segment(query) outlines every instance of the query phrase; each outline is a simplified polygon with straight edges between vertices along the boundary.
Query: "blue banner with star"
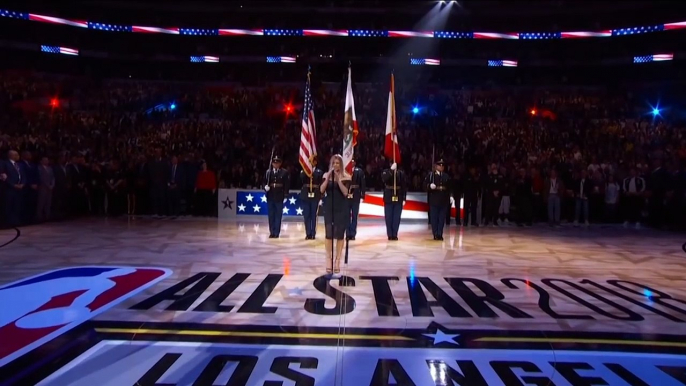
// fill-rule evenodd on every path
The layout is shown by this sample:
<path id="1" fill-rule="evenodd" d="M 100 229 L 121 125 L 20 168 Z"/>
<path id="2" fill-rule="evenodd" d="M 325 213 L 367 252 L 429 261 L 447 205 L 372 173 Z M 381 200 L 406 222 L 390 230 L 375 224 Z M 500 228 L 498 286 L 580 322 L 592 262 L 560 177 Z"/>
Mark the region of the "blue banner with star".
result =
<path id="1" fill-rule="evenodd" d="M 236 215 L 265 216 L 268 214 L 268 210 L 266 193 L 262 191 L 248 190 L 236 190 L 236 202 L 234 205 Z M 283 211 L 283 216 L 303 216 L 303 210 L 300 204 L 299 192 L 292 192 L 287 195 L 287 199 L 284 204 Z"/>

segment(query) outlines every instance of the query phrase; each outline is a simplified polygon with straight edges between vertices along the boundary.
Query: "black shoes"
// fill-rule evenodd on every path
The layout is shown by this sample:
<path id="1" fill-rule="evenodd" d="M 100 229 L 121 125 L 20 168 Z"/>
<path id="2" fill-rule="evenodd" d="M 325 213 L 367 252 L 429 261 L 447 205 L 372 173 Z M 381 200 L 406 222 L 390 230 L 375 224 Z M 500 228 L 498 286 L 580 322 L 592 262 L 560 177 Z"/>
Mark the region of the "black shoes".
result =
<path id="1" fill-rule="evenodd" d="M 355 239 L 355 237 L 353 236 L 351 237 L 347 237 L 346 240 L 351 241 L 351 240 L 354 241 Z"/>
<path id="2" fill-rule="evenodd" d="M 304 239 L 309 240 L 314 240 L 315 238 L 315 236 L 306 236 L 306 238 Z"/>
<path id="3" fill-rule="evenodd" d="M 269 238 L 279 238 L 279 236 L 277 235 L 270 235 Z"/>
<path id="4" fill-rule="evenodd" d="M 434 240 L 437 241 L 442 241 L 444 240 L 442 236 L 440 236 L 434 235 Z"/>

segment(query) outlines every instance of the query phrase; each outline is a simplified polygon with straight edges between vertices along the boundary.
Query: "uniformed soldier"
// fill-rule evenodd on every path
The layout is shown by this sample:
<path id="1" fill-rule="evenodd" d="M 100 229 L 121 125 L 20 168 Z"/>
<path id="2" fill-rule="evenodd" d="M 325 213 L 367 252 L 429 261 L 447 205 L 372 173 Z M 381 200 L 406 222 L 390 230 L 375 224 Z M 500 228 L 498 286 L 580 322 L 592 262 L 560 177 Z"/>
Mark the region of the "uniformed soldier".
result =
<path id="1" fill-rule="evenodd" d="M 355 240 L 357 229 L 359 210 L 361 200 L 364 200 L 366 192 L 366 182 L 364 170 L 356 166 L 355 160 L 352 160 L 354 167 L 351 181 L 351 185 L 347 197 L 350 202 L 351 216 L 351 220 L 347 234 L 347 240 Z"/>
<path id="2" fill-rule="evenodd" d="M 282 159 L 278 156 L 274 156 L 272 160 L 272 167 L 266 172 L 264 189 L 266 192 L 268 207 L 268 217 L 270 233 L 270 238 L 279 238 L 281 227 L 284 203 L 286 202 L 289 189 L 289 180 L 287 171 L 281 169 Z"/>
<path id="3" fill-rule="evenodd" d="M 427 190 L 430 215 L 432 230 L 434 236 L 434 240 L 443 240 L 443 231 L 446 217 L 453 200 L 450 189 L 450 177 L 444 171 L 444 162 L 442 158 L 436 162 L 435 171 L 430 173 L 426 178 L 424 183 Z"/>
<path id="4" fill-rule="evenodd" d="M 300 199 L 302 207 L 306 233 L 306 240 L 314 240 L 316 235 L 318 208 L 321 198 L 320 186 L 322 182 L 323 174 L 324 174 L 322 170 L 316 167 L 317 163 L 317 159 L 315 156 L 311 161 L 314 168 L 310 177 L 305 172 L 301 170 L 300 177 L 302 184 L 300 195 Z"/>
<path id="5" fill-rule="evenodd" d="M 405 203 L 407 190 L 407 182 L 404 173 L 397 168 L 397 164 L 393 163 L 390 168 L 383 171 L 382 175 L 382 179 L 385 186 L 383 199 L 384 201 L 384 209 L 387 232 L 388 240 L 398 240 L 398 233 L 401 217 L 403 207 Z"/>

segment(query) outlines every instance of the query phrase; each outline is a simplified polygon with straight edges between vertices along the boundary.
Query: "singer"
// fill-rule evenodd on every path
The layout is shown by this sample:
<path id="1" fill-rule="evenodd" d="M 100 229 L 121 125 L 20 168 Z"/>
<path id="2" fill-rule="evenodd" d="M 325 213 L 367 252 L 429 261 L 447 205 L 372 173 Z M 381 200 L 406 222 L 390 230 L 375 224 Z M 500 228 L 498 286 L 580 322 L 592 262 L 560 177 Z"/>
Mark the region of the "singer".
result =
<path id="1" fill-rule="evenodd" d="M 326 195 L 323 206 L 325 223 L 325 236 L 326 240 L 325 245 L 327 259 L 326 262 L 326 271 L 328 274 L 340 272 L 340 264 L 344 243 L 345 232 L 349 225 L 350 217 L 349 203 L 347 197 L 351 181 L 350 175 L 349 177 L 343 167 L 343 160 L 341 155 L 337 154 L 332 156 L 330 163 L 329 170 L 323 177 L 324 181 L 320 188 L 321 193 Z M 335 261 L 333 258 L 333 239 L 336 239 L 336 244 Z"/>

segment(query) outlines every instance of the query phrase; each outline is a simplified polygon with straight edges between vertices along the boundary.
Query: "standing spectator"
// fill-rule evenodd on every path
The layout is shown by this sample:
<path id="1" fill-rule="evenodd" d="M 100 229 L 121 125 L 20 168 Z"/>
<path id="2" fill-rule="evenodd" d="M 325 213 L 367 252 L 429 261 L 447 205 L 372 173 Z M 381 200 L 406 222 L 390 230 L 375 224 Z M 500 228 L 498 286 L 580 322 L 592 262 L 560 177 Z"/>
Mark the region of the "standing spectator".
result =
<path id="1" fill-rule="evenodd" d="M 605 186 L 605 217 L 605 221 L 611 223 L 616 222 L 617 208 L 618 201 L 619 197 L 620 188 L 619 184 L 615 182 L 614 176 L 610 174 L 607 179 L 607 182 Z"/>
<path id="2" fill-rule="evenodd" d="M 589 197 L 593 190 L 592 183 L 587 177 L 588 170 L 582 169 L 578 179 L 574 183 L 574 188 L 575 208 L 574 227 L 579 225 L 580 216 L 583 211 L 583 217 L 586 226 L 589 226 Z"/>
<path id="3" fill-rule="evenodd" d="M 494 162 L 491 166 L 489 175 L 487 176 L 486 185 L 485 204 L 484 202 L 485 210 L 485 226 L 492 225 L 493 227 L 498 226 L 498 214 L 501 202 L 501 195 L 503 191 L 503 177 L 499 172 L 498 167 Z"/>
<path id="4" fill-rule="evenodd" d="M 667 170 L 662 165 L 662 159 L 658 158 L 653 161 L 653 170 L 649 178 L 649 188 L 650 192 L 648 201 L 649 211 L 649 217 L 650 225 L 656 228 L 662 228 L 666 219 L 665 212 L 665 202 L 669 188 L 670 180 L 670 176 Z"/>
<path id="5" fill-rule="evenodd" d="M 111 162 L 109 170 L 107 172 L 106 184 L 107 204 L 107 215 L 114 217 L 120 216 L 124 210 L 125 185 L 126 181 L 124 172 L 121 168 L 119 160 L 116 160 Z"/>
<path id="6" fill-rule="evenodd" d="M 464 211 L 463 226 L 479 226 L 479 223 L 477 219 L 477 206 L 479 201 L 479 197 L 481 189 L 481 182 L 479 177 L 476 172 L 476 168 L 473 166 L 469 166 L 469 173 L 463 178 L 464 194 Z"/>
<path id="7" fill-rule="evenodd" d="M 148 165 L 150 197 L 150 203 L 153 216 L 158 217 L 164 216 L 166 213 L 166 193 L 169 174 L 169 167 L 168 162 L 162 157 L 162 148 L 158 146 L 155 149 L 155 155 Z"/>
<path id="8" fill-rule="evenodd" d="M 636 229 L 640 229 L 640 217 L 644 202 L 644 198 L 643 195 L 646 188 L 644 179 L 638 176 L 636 167 L 631 167 L 630 172 L 630 176 L 624 179 L 622 189 L 625 196 L 624 202 L 625 206 L 625 218 L 624 227 L 628 227 L 631 222 L 635 222 Z"/>
<path id="9" fill-rule="evenodd" d="M 55 185 L 55 178 L 53 170 L 49 164 L 49 160 L 47 156 L 43 156 L 41 159 L 41 165 L 38 169 L 38 192 L 36 216 L 36 221 L 41 222 L 49 220 L 52 206 L 52 198 Z"/>
<path id="10" fill-rule="evenodd" d="M 25 178 L 22 169 L 19 164 L 19 153 L 14 150 L 10 150 L 8 154 L 8 160 L 4 169 L 5 182 L 7 186 L 5 198 L 5 202 L 6 208 L 5 212 L 7 217 L 6 224 L 10 227 L 15 227 L 20 225 L 21 221 L 21 211 L 23 207 L 22 202 L 22 193 L 25 183 Z"/>
<path id="11" fill-rule="evenodd" d="M 68 212 L 68 202 L 69 192 L 71 188 L 68 176 L 68 173 L 66 161 L 66 157 L 64 154 L 60 154 L 55 165 L 53 167 L 53 172 L 55 183 L 53 191 L 52 204 L 52 215 L 53 219 L 66 219 Z"/>
<path id="12" fill-rule="evenodd" d="M 136 165 L 132 159 L 127 166 L 126 173 L 126 189 L 127 211 L 127 215 L 131 216 L 135 214 L 136 206 L 136 190 L 137 178 Z"/>
<path id="13" fill-rule="evenodd" d="M 177 156 L 172 156 L 169 174 L 169 178 L 167 196 L 169 205 L 168 212 L 170 216 L 179 216 L 180 212 L 180 205 L 182 190 L 184 183 L 183 169 L 179 165 L 179 161 Z"/>
<path id="14" fill-rule="evenodd" d="M 553 169 L 550 172 L 550 176 L 544 184 L 544 199 L 547 203 L 548 219 L 550 226 L 559 226 L 561 213 L 560 211 L 561 207 L 561 196 L 565 191 L 563 182 L 558 178 L 557 171 Z"/>
<path id="15" fill-rule="evenodd" d="M 507 175 L 507 170 L 504 166 L 500 168 L 500 173 L 503 178 L 502 181 L 502 197 L 498 213 L 501 224 L 509 225 L 509 217 L 511 202 L 511 197 L 513 185 L 513 179 Z"/>
<path id="16" fill-rule="evenodd" d="M 200 171 L 197 175 L 195 187 L 196 203 L 196 209 L 197 207 L 196 215 L 204 217 L 210 217 L 212 214 L 213 208 L 216 207 L 216 200 L 212 200 L 216 190 L 217 185 L 215 174 L 208 170 L 207 162 L 202 162 Z"/>
<path id="17" fill-rule="evenodd" d="M 71 182 L 71 190 L 69 199 L 71 203 L 72 213 L 77 216 L 82 216 L 87 213 L 89 205 L 88 189 L 85 182 L 88 181 L 87 171 L 82 163 L 82 157 L 75 155 L 71 158 L 71 162 L 68 166 L 68 177 Z"/>
<path id="18" fill-rule="evenodd" d="M 515 182 L 514 192 L 516 207 L 517 205 L 517 225 L 521 226 L 524 225 L 531 226 L 533 222 L 533 195 L 531 179 L 527 176 L 525 168 L 520 168 L 518 177 Z"/>
<path id="19" fill-rule="evenodd" d="M 90 213 L 97 216 L 101 216 L 109 213 L 108 206 L 111 204 L 107 201 L 109 189 L 105 174 L 106 174 L 103 170 L 103 166 L 93 161 L 90 166 L 89 178 L 90 182 L 89 189 L 88 189 L 90 200 Z"/>
<path id="20" fill-rule="evenodd" d="M 31 224 L 35 220 L 35 216 L 37 204 L 38 182 L 38 175 L 36 166 L 32 162 L 32 153 L 26 150 L 21 153 L 22 159 L 20 163 L 25 179 L 25 184 L 23 190 L 22 212 L 23 216 L 22 223 L 25 225 Z"/>

